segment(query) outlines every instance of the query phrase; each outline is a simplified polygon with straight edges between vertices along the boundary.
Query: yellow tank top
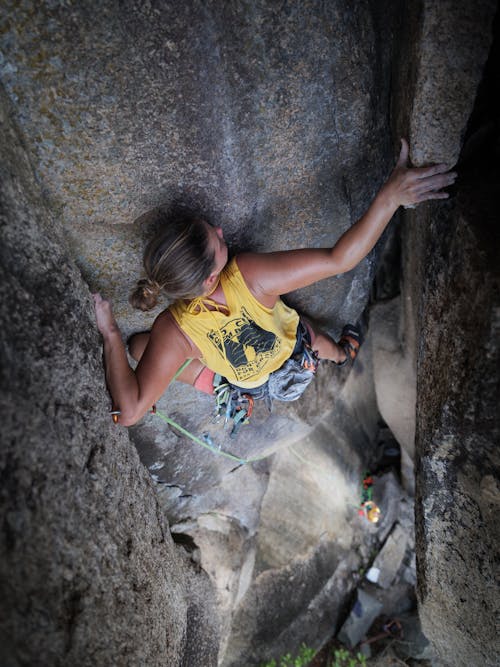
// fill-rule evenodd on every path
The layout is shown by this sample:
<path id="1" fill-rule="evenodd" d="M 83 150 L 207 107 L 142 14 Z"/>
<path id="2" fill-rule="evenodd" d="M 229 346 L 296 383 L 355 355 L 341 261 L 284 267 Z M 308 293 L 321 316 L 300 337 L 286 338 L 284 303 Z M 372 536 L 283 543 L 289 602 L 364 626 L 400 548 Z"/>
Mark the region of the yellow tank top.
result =
<path id="1" fill-rule="evenodd" d="M 214 372 L 219 373 L 233 383 L 244 388 L 258 387 L 267 380 L 270 373 L 278 369 L 290 357 L 296 342 L 296 332 L 299 320 L 298 312 L 287 306 L 279 299 L 273 308 L 268 308 L 259 303 L 251 293 L 240 272 L 235 257 L 223 269 L 220 280 L 228 308 L 218 305 L 208 297 L 198 298 L 188 302 L 180 300 L 171 305 L 169 309 L 179 326 L 201 351 L 203 363 Z M 219 306 L 217 310 L 210 310 L 207 305 Z"/>

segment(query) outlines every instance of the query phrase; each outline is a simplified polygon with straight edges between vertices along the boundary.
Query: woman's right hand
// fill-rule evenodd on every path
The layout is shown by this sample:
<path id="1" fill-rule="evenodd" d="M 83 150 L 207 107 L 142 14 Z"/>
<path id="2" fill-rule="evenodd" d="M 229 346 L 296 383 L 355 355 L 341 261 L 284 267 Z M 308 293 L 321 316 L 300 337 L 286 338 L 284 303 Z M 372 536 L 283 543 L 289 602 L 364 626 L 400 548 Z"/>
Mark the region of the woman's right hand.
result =
<path id="1" fill-rule="evenodd" d="M 98 329 L 103 336 L 105 336 L 118 330 L 118 326 L 113 313 L 111 303 L 107 300 L 102 298 L 99 293 L 92 294 L 94 301 L 96 320 Z"/>
<path id="2" fill-rule="evenodd" d="M 379 194 L 389 200 L 395 210 L 401 205 L 407 208 L 413 208 L 420 203 L 428 200 L 445 199 L 450 196 L 443 189 L 453 184 L 457 176 L 457 172 L 449 171 L 447 164 L 439 164 L 428 167 L 413 168 L 408 166 L 409 148 L 407 141 L 402 138 L 400 155 L 396 165 L 389 178 Z"/>

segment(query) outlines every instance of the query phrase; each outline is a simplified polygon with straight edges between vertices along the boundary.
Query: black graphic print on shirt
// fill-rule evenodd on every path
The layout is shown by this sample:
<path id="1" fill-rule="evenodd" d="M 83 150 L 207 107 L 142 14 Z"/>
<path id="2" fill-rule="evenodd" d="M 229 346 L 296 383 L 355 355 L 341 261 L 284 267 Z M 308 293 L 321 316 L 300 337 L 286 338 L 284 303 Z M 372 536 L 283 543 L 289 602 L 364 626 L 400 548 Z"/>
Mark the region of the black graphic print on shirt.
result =
<path id="1" fill-rule="evenodd" d="M 281 341 L 275 334 L 262 328 L 250 318 L 247 311 L 242 307 L 240 316 L 228 321 L 220 330 L 215 329 L 208 332 L 207 337 L 218 350 L 223 357 L 225 356 L 233 369 L 237 380 L 244 381 L 258 375 L 267 361 L 273 358 L 278 354 L 281 347 Z"/>

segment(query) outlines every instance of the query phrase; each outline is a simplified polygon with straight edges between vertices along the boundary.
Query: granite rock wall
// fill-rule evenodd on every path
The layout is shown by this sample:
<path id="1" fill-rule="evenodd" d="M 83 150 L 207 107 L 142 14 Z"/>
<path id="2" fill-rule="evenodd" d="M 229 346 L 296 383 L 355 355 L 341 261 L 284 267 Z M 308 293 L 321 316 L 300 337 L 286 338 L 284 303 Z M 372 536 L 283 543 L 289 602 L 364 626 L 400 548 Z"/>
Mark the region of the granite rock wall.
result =
<path id="1" fill-rule="evenodd" d="M 422 626 L 444 666 L 463 667 L 479 664 L 491 667 L 499 662 L 496 623 L 495 566 L 500 535 L 493 519 L 498 510 L 500 368 L 499 364 L 500 244 L 497 221 L 497 197 L 499 181 L 500 111 L 495 93 L 499 74 L 498 12 L 494 22 L 495 3 L 484 2 L 477 4 L 453 3 L 453 15 L 448 14 L 445 2 L 423 14 L 421 25 L 422 41 L 412 101 L 400 114 L 410 118 L 414 159 L 421 165 L 437 160 L 456 164 L 459 176 L 450 201 L 405 212 L 402 243 L 402 299 L 408 338 L 417 344 L 408 351 L 415 361 L 416 405 L 415 425 L 417 588 Z M 430 94 L 431 83 L 422 62 L 431 56 L 436 68 L 444 72 L 438 94 Z"/>
<path id="2" fill-rule="evenodd" d="M 33 154 L 45 192 L 62 216 L 75 259 L 92 287 L 112 297 L 125 333 L 152 323 L 131 313 L 126 298 L 140 272 L 141 234 L 131 223 L 156 207 L 176 202 L 202 211 L 220 223 L 233 248 L 268 250 L 331 244 L 360 215 L 387 174 L 392 156 L 387 110 L 389 104 L 391 3 L 349 2 L 320 3 L 220 2 L 104 2 L 96 3 L 5 2 L 0 22 L 0 76 L 14 104 L 17 119 Z M 331 278 L 317 288 L 304 290 L 294 300 L 332 331 L 339 331 L 346 318 L 360 315 L 373 274 L 374 254 L 347 277 Z"/>
<path id="3" fill-rule="evenodd" d="M 90 294 L 78 270 L 62 245 L 57 221 L 45 205 L 18 132 L 12 122 L 10 106 L 2 92 L 0 108 L 2 147 L 0 198 L 1 383 L 2 447 L 0 453 L 0 663 L 5 666 L 30 665 L 149 665 L 216 664 L 218 627 L 212 611 L 200 626 L 192 620 L 204 617 L 213 594 L 206 575 L 194 572 L 174 544 L 151 481 L 125 431 L 114 429 L 109 419 L 99 340 L 94 324 Z M 194 654 L 191 663 L 183 663 L 183 654 Z"/>

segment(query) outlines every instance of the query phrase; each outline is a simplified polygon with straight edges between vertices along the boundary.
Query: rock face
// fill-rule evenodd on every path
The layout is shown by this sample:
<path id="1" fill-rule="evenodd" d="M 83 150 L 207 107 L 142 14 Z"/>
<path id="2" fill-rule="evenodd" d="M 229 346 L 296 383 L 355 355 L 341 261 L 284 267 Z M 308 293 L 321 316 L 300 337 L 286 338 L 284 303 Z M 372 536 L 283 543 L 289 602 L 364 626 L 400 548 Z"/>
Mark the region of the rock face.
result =
<path id="1" fill-rule="evenodd" d="M 494 618 L 498 603 L 495 588 L 495 558 L 500 538 L 496 517 L 500 501 L 498 474 L 500 468 L 498 406 L 500 276 L 498 231 L 493 231 L 499 178 L 498 153 L 493 155 L 488 146 L 482 145 L 476 162 L 466 165 L 455 203 L 433 216 L 426 247 L 434 246 L 432 268 L 427 265 L 422 300 L 422 339 L 419 357 L 416 448 L 418 457 L 417 490 L 418 502 L 417 509 L 419 585 L 424 630 L 433 640 L 448 664 L 467 665 L 478 663 L 493 667 L 497 660 L 497 628 Z M 457 628 L 450 642 L 450 627 Z M 467 172 L 468 165 L 477 173 Z"/>
<path id="2" fill-rule="evenodd" d="M 460 154 L 462 134 L 471 112 L 471 93 L 477 89 L 491 43 L 491 26 L 496 4 L 493 0 L 484 0 L 474 4 L 464 0 L 445 0 L 438 5 L 430 0 L 425 0 L 421 4 L 421 12 L 419 24 L 419 38 L 412 43 L 411 81 L 415 81 L 409 121 L 413 147 L 412 158 L 415 164 L 438 163 L 447 160 L 450 166 L 456 163 Z"/>
<path id="3" fill-rule="evenodd" d="M 490 42 L 472 37 L 480 29 L 485 35 L 494 10 L 493 3 L 484 3 L 471 16 L 469 3 L 462 3 L 457 14 L 463 22 L 459 31 L 434 37 L 426 51 L 431 52 L 439 45 L 457 65 L 467 53 L 469 67 L 453 69 L 442 81 L 442 93 L 431 100 L 423 88 L 417 88 L 413 118 L 420 116 L 422 99 L 426 98 L 427 114 L 438 120 L 444 107 L 457 122 L 472 112 L 467 129 L 463 120 L 458 125 L 466 139 L 458 166 L 460 176 L 453 199 L 444 205 L 430 206 L 408 213 L 403 235 L 403 296 L 415 325 L 417 342 L 416 457 L 417 500 L 416 507 L 418 591 L 423 628 L 445 665 L 465 667 L 475 664 L 493 666 L 498 660 L 495 578 L 495 561 L 500 535 L 492 517 L 498 512 L 499 434 L 499 364 L 500 246 L 496 221 L 497 217 L 499 118 L 494 93 L 500 70 L 497 15 L 494 41 L 474 108 L 464 108 L 464 92 L 479 85 L 478 71 Z M 415 153 L 424 164 L 435 159 L 434 131 L 413 122 Z M 439 159 L 452 163 L 458 155 L 458 146 L 450 142 Z M 429 22 L 423 34 L 432 34 L 435 24 Z M 469 24 L 468 37 L 463 34 Z"/>
<path id="4" fill-rule="evenodd" d="M 423 627 L 446 665 L 494 664 L 494 599 L 489 591 L 498 501 L 495 406 L 498 322 L 498 259 L 492 210 L 498 154 L 483 172 L 485 146 L 498 146 L 498 120 L 484 91 L 466 130 L 488 51 L 495 2 L 360 2 L 298 3 L 145 2 L 6 3 L 0 21 L 0 76 L 9 99 L 2 101 L 2 163 L 2 381 L 8 390 L 2 398 L 4 445 L 1 455 L 1 664 L 156 665 L 248 667 L 297 648 L 303 640 L 318 648 L 343 621 L 358 569 L 367 565 L 372 548 L 384 540 L 397 517 L 398 493 L 384 509 L 384 523 L 370 531 L 356 516 L 360 480 L 382 415 L 403 449 L 405 491 L 413 489 L 412 458 L 416 456 L 418 584 Z M 158 206 L 190 208 L 220 222 L 233 249 L 270 250 L 331 244 L 359 217 L 387 173 L 398 136 L 409 136 L 415 162 L 456 161 L 467 135 L 457 199 L 404 213 L 401 237 L 388 233 L 401 246 L 402 284 L 372 311 L 369 336 L 351 375 L 324 367 L 299 403 L 255 415 L 253 426 L 235 442 L 222 438 L 223 449 L 243 459 L 275 455 L 242 468 L 237 461 L 208 454 L 151 415 L 129 432 L 143 463 L 123 430 L 112 428 L 87 284 L 112 299 L 124 336 L 150 327 L 155 315 L 132 313 L 126 298 L 140 271 L 140 252 Z M 368 300 L 379 247 L 352 272 L 289 296 L 289 301 L 333 333 L 360 316 Z M 211 399 L 176 385 L 159 401 L 159 408 L 196 433 L 210 432 Z"/>
<path id="5" fill-rule="evenodd" d="M 215 664 L 217 649 L 217 623 L 206 618 L 200 627 L 191 620 L 204 616 L 203 604 L 210 606 L 211 589 L 204 574 L 195 575 L 175 548 L 150 480 L 125 432 L 110 427 L 97 334 L 93 325 L 90 295 L 79 273 L 58 240 L 57 225 L 44 204 L 25 153 L 9 117 L 6 101 L 2 96 L 0 123 L 2 131 L 1 200 L 1 311 L 2 448 L 0 458 L 2 526 L 0 532 L 0 580 L 1 584 L 0 661 L 3 665 L 117 665 L 182 665 L 182 656 L 197 647 L 192 664 Z"/>
<path id="6" fill-rule="evenodd" d="M 263 1 L 253 3 L 189 2 L 104 2 L 96 3 L 8 3 L 0 23 L 1 77 L 15 105 L 17 119 L 35 158 L 47 194 L 63 214 L 64 225 L 78 263 L 91 286 L 112 297 L 126 334 L 139 327 L 147 328 L 148 320 L 132 318 L 126 298 L 140 271 L 140 237 L 130 223 L 154 207 L 177 201 L 201 210 L 221 223 L 232 247 L 267 250 L 331 244 L 361 214 L 385 176 L 391 160 L 388 118 L 390 12 L 380 21 L 382 10 L 365 1 L 279 6 Z M 303 308 L 337 333 L 348 316 L 360 316 L 373 274 L 373 256 L 346 277 L 333 278 L 295 298 Z"/>

